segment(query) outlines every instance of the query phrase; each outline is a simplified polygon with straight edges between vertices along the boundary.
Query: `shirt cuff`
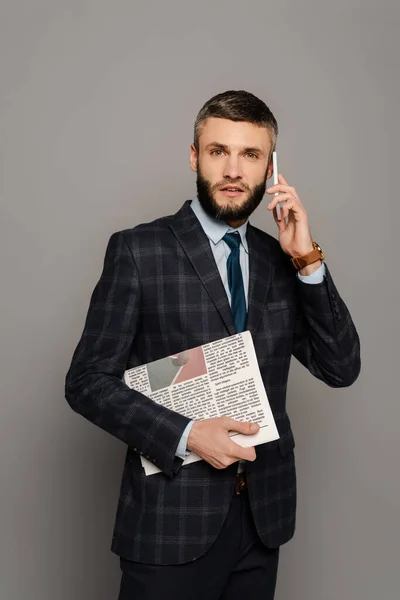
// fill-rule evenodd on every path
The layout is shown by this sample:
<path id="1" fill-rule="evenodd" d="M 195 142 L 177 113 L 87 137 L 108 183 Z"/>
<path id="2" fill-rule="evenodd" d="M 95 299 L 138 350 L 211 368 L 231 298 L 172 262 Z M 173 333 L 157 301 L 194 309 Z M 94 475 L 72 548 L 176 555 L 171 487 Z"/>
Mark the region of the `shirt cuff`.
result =
<path id="1" fill-rule="evenodd" d="M 176 451 L 175 455 L 183 460 L 190 452 L 187 449 L 187 443 L 189 435 L 189 434 L 194 423 L 194 421 L 190 421 L 187 425 L 182 435 Z"/>
<path id="2" fill-rule="evenodd" d="M 325 275 L 325 265 L 323 262 L 320 267 L 312 273 L 310 275 L 306 276 L 300 275 L 299 271 L 297 275 L 300 280 L 305 283 L 312 284 L 317 284 L 322 283 L 323 279 Z"/>

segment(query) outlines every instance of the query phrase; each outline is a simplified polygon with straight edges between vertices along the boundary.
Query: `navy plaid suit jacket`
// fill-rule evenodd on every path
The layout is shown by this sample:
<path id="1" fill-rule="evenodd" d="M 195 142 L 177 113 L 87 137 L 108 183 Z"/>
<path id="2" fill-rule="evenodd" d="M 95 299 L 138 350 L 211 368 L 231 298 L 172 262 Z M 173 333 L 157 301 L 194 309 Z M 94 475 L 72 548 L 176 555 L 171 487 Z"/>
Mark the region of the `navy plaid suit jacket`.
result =
<path id="1" fill-rule="evenodd" d="M 131 560 L 155 564 L 177 564 L 186 562 L 203 555 L 216 538 L 229 508 L 238 464 L 219 471 L 203 461 L 186 466 L 175 455 L 179 440 L 188 422 L 186 417 L 158 405 L 142 394 L 128 388 L 121 379 L 125 370 L 235 333 L 231 309 L 207 238 L 188 201 L 175 215 L 113 234 L 108 244 L 102 273 L 92 295 L 83 333 L 74 354 L 66 379 L 66 398 L 72 409 L 128 445 L 111 548 L 113 552 Z M 247 233 L 250 272 L 247 328 L 252 334 L 261 373 L 281 439 L 256 447 L 256 461 L 246 463 L 250 504 L 260 538 L 268 547 L 276 547 L 288 541 L 295 531 L 296 485 L 293 436 L 285 404 L 288 373 L 292 354 L 315 376 L 333 387 L 348 386 L 357 378 L 360 368 L 359 339 L 349 313 L 334 284 L 328 269 L 323 283 L 311 285 L 300 282 L 288 258 L 281 250 L 277 240 L 249 224 Z M 140 463 L 141 454 L 161 469 L 162 473 L 146 477 Z"/>

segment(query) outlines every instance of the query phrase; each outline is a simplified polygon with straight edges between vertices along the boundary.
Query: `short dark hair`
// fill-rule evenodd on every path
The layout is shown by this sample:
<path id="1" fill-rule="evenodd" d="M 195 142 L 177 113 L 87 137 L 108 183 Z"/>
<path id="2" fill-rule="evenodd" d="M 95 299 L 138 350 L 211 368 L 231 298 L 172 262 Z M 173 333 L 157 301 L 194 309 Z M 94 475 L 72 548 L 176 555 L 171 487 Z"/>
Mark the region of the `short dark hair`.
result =
<path id="1" fill-rule="evenodd" d="M 222 118 L 234 121 L 240 121 L 249 122 L 258 126 L 267 128 L 271 136 L 272 146 L 271 152 L 275 149 L 278 132 L 278 127 L 276 119 L 266 104 L 256 96 L 244 90 L 231 90 L 216 95 L 206 102 L 199 112 L 196 119 L 194 127 L 194 145 L 197 151 L 199 150 L 199 138 L 201 131 L 201 125 L 210 117 Z"/>

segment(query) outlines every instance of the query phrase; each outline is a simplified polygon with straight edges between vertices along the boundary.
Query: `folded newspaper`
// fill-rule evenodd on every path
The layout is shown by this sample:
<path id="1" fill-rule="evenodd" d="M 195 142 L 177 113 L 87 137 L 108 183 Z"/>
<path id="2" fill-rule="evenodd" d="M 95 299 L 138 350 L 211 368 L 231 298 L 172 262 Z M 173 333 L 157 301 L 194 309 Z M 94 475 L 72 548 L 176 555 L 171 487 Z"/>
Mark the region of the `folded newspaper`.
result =
<path id="1" fill-rule="evenodd" d="M 256 422 L 261 426 L 256 434 L 250 436 L 233 432 L 234 441 L 243 447 L 248 447 L 276 440 L 279 436 L 260 373 L 251 333 L 245 332 L 228 337 L 125 371 L 124 380 L 129 387 L 146 395 L 156 402 L 193 420 L 201 420 L 214 417 L 227 416 L 239 421 Z M 149 461 L 141 456 L 142 465 L 147 476 L 161 471 Z M 199 456 L 192 452 L 185 459 L 183 465 L 202 460 Z"/>

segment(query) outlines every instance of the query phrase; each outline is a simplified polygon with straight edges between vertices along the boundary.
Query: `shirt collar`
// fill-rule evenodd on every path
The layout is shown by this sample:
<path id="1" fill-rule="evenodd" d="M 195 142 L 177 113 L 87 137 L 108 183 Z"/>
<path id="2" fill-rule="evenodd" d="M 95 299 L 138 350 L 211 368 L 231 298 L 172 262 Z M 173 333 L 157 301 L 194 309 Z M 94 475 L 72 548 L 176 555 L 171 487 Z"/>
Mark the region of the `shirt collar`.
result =
<path id="1" fill-rule="evenodd" d="M 246 236 L 247 231 L 248 219 L 238 228 L 233 228 L 226 223 L 213 218 L 206 213 L 197 197 L 191 201 L 191 207 L 207 236 L 215 245 L 220 242 L 225 234 L 229 232 L 238 232 L 241 238 L 241 242 L 247 254 L 248 252 L 248 246 Z"/>

